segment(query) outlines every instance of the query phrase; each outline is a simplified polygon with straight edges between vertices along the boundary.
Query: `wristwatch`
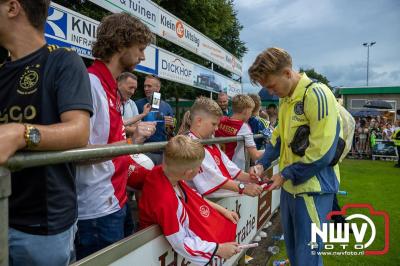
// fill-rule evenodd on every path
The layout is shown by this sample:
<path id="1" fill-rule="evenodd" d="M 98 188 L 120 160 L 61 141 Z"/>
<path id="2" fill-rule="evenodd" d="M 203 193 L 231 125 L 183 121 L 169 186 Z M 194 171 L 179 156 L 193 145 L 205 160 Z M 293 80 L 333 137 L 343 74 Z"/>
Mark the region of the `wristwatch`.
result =
<path id="1" fill-rule="evenodd" d="M 239 194 L 243 194 L 245 188 L 245 184 L 243 183 L 239 183 L 238 186 L 239 190 Z"/>
<path id="2" fill-rule="evenodd" d="M 39 130 L 33 126 L 28 124 L 24 124 L 25 128 L 24 138 L 25 140 L 26 146 L 28 149 L 31 148 L 38 146 L 41 140 L 41 134 Z"/>

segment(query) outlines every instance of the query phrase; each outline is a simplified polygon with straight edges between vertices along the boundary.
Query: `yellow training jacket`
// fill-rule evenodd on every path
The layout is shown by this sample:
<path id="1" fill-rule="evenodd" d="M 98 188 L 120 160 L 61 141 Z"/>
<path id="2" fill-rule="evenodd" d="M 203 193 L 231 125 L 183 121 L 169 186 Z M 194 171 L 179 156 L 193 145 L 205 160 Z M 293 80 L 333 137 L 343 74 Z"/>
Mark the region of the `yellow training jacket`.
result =
<path id="1" fill-rule="evenodd" d="M 279 125 L 274 131 L 271 139 L 271 143 L 267 145 L 263 158 L 258 162 L 268 167 L 272 161 L 280 156 L 280 170 L 283 177 L 287 180 L 283 186 L 286 191 L 293 194 L 312 192 L 332 193 L 336 193 L 338 190 L 340 179 L 338 164 L 333 167 L 329 165 L 335 154 L 339 136 L 342 137 L 340 117 L 336 105 L 338 104 L 330 89 L 326 85 L 319 83 L 315 83 L 308 87 L 303 106 L 303 97 L 307 87 L 312 82 L 304 72 L 292 95 L 280 99 L 279 108 Z M 308 125 L 310 128 L 309 145 L 305 152 L 305 155 L 301 157 L 293 153 L 289 145 L 293 138 L 297 129 L 300 125 Z"/>

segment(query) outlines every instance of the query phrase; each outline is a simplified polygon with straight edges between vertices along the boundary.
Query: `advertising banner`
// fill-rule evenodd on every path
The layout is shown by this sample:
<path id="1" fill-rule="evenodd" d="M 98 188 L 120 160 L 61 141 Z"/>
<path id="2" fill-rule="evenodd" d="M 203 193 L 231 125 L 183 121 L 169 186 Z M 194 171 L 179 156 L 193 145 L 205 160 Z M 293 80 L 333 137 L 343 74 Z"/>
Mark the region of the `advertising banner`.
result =
<path id="1" fill-rule="evenodd" d="M 114 13 L 127 12 L 135 16 L 148 25 L 152 32 L 210 61 L 220 66 L 237 75 L 242 76 L 242 62 L 239 60 L 219 45 L 203 34 L 178 18 L 149 0 L 89 0 L 92 2 Z"/>
<path id="2" fill-rule="evenodd" d="M 239 93 L 242 93 L 242 87 L 241 83 L 235 81 L 198 64 L 192 62 L 182 57 L 176 55 L 160 48 L 158 48 L 158 77 L 181 83 L 216 93 L 225 92 L 231 97 Z"/>
<path id="3" fill-rule="evenodd" d="M 93 59 L 92 52 L 92 45 L 96 38 L 96 32 L 99 22 L 88 17 L 78 13 L 52 2 L 49 9 L 49 13 L 45 28 L 45 35 L 47 43 L 70 48 L 75 51 L 81 56 L 88 58 Z M 140 63 L 135 70 L 147 73 L 157 74 L 156 61 L 157 63 L 156 52 L 156 46 L 148 46 L 145 51 L 146 60 Z"/>
<path id="4" fill-rule="evenodd" d="M 145 56 L 146 60 L 140 63 L 134 70 L 157 75 L 162 78 L 217 93 L 222 91 L 227 92 L 229 96 L 233 96 L 238 93 L 241 93 L 242 88 L 240 83 L 181 57 L 150 44 L 145 51 Z M 68 47 L 75 51 L 80 55 L 87 58 L 93 59 L 92 52 L 92 45 L 96 39 L 96 32 L 99 22 L 57 4 L 51 2 L 48 19 L 45 28 L 45 34 L 48 44 L 54 44 L 63 47 Z"/>

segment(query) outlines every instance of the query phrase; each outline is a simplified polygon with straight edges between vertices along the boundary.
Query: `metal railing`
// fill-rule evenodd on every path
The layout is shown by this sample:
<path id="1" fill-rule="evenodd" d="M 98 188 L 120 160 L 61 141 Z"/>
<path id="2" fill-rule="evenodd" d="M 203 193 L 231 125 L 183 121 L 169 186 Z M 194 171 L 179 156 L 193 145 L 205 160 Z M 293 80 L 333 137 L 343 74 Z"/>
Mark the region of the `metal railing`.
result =
<path id="1" fill-rule="evenodd" d="M 11 176 L 10 172 L 26 168 L 40 166 L 71 162 L 88 161 L 98 159 L 110 159 L 122 155 L 151 152 L 158 151 L 164 148 L 167 142 L 155 142 L 157 143 L 135 144 L 128 144 L 108 145 L 86 148 L 82 148 L 63 151 L 35 152 L 19 152 L 10 158 L 5 165 L 0 166 L 0 266 L 8 266 L 8 198 L 11 194 Z M 77 265 L 98 265 L 97 262 L 103 262 L 100 264 L 108 264 L 120 257 L 134 250 L 141 245 L 139 243 L 144 243 L 159 236 L 161 232 L 157 226 L 152 226 L 112 245 L 78 262 Z M 201 144 L 217 144 L 244 141 L 244 136 L 230 137 L 216 138 L 200 140 Z M 253 137 L 257 139 L 263 138 L 263 134 L 258 134 Z M 246 162 L 250 161 L 246 153 Z M 110 254 L 109 250 L 114 250 Z M 98 258 L 93 260 L 94 256 Z"/>

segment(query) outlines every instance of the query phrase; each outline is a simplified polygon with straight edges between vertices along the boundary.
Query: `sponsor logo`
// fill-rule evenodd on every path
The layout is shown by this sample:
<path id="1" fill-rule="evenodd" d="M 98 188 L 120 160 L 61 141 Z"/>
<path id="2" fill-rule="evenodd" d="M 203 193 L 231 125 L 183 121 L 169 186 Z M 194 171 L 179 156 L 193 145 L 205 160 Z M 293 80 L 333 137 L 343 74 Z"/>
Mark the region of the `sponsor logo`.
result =
<path id="1" fill-rule="evenodd" d="M 190 77 L 192 74 L 192 70 L 188 69 L 179 58 L 175 58 L 173 61 L 169 62 L 167 60 L 163 59 L 162 58 L 161 66 L 162 70 L 167 70 L 165 71 L 171 72 L 177 75 L 186 77 Z"/>
<path id="2" fill-rule="evenodd" d="M 178 20 L 176 23 L 176 33 L 179 38 L 180 38 L 184 37 L 184 27 L 182 22 Z"/>
<path id="3" fill-rule="evenodd" d="M 18 93 L 22 95 L 28 95 L 32 94 L 37 91 L 37 87 L 39 80 L 39 74 L 40 66 L 39 64 L 32 66 L 30 66 L 26 67 L 21 77 L 20 76 L 19 87 L 17 90 Z"/>
<path id="4" fill-rule="evenodd" d="M 209 218 L 210 212 L 210 211 L 208 207 L 209 206 L 203 205 L 201 206 L 200 207 L 200 213 L 202 216 L 207 218 L 208 216 Z"/>
<path id="5" fill-rule="evenodd" d="M 66 40 L 67 38 L 66 30 L 67 28 L 67 13 L 63 12 L 60 10 L 53 8 L 55 7 L 50 7 L 49 9 L 49 13 L 50 15 L 48 16 L 45 28 L 45 32 L 49 34 Z"/>

